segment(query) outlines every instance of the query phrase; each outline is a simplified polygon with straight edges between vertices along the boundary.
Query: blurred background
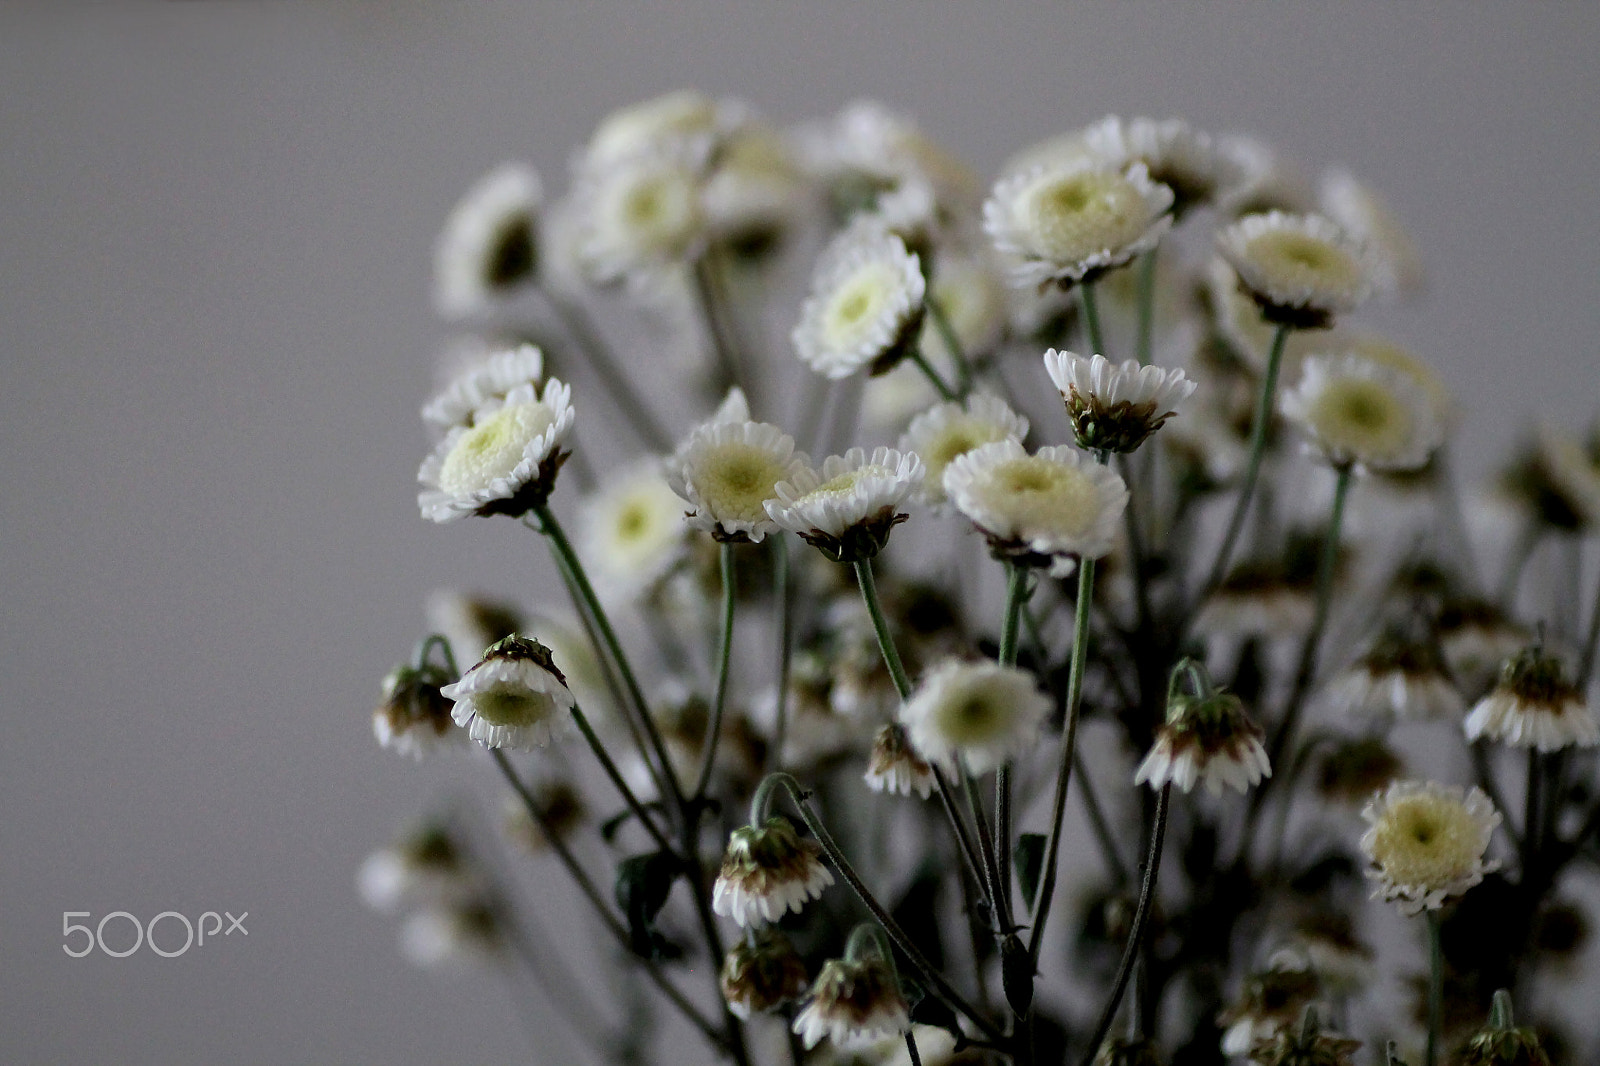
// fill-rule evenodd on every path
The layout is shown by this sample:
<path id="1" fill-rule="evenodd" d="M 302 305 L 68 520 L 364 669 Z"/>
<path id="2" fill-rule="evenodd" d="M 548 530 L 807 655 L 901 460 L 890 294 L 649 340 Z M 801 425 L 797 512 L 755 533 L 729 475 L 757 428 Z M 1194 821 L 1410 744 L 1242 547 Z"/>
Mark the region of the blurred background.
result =
<path id="1" fill-rule="evenodd" d="M 375 1063 L 551 1060 L 543 1002 L 476 975 L 450 981 L 402 965 L 391 922 L 362 909 L 353 884 L 363 854 L 484 769 L 456 759 L 412 765 L 377 749 L 368 719 L 382 676 L 421 632 L 424 595 L 440 585 L 544 587 L 549 565 L 510 522 L 434 526 L 417 517 L 414 475 L 428 441 L 416 417 L 445 334 L 430 312 L 430 247 L 443 216 L 467 185 L 503 158 L 527 158 L 560 190 L 569 153 L 610 109 L 678 87 L 743 97 L 780 124 L 827 115 L 863 95 L 903 110 L 987 177 L 1018 147 L 1112 113 L 1186 117 L 1202 128 L 1256 133 L 1310 169 L 1342 162 L 1388 200 L 1422 249 L 1431 283 L 1421 304 L 1364 316 L 1436 365 L 1461 406 L 1461 466 L 1481 474 L 1532 417 L 1586 421 L 1600 399 L 1600 213 L 1591 197 L 1600 165 L 1600 5 L 1131 5 L 678 1 L 669 4 L 370 3 L 7 4 L 0 12 L 0 470 L 0 667 L 8 727 L 0 754 L 0 1058 L 9 1063 Z M 64 955 L 61 913 L 248 912 L 247 929 L 174 959 Z"/>

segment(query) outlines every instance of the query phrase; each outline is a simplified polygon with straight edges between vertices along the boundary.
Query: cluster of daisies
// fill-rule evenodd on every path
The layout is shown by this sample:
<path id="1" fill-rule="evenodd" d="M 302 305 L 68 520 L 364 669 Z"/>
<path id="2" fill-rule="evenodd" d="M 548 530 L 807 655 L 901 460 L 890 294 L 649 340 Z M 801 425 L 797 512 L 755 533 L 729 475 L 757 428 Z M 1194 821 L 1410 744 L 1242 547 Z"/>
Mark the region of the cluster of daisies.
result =
<path id="1" fill-rule="evenodd" d="M 742 102 L 681 91 L 614 112 L 572 157 L 569 192 L 550 201 L 534 168 L 507 163 L 472 188 L 448 218 L 435 251 L 437 311 L 464 332 L 450 378 L 422 411 L 435 443 L 418 471 L 420 514 L 435 523 L 505 515 L 539 535 L 557 577 L 531 614 L 505 595 L 436 597 L 429 636 L 387 680 L 373 727 L 382 745 L 418 757 L 443 747 L 488 749 L 520 806 L 523 833 L 561 864 L 669 1009 L 740 1066 L 781 1026 L 819 1061 L 1041 1060 L 1047 1021 L 1086 1062 L 1153 1063 L 1179 1045 L 1268 1065 L 1350 1062 L 1359 1045 L 1328 1022 L 1418 1044 L 1428 1066 L 1444 1040 L 1442 945 L 1465 958 L 1449 916 L 1486 880 L 1519 929 L 1533 930 L 1567 872 L 1593 860 L 1600 809 L 1580 783 L 1600 733 L 1591 705 L 1600 604 L 1584 624 L 1584 551 L 1600 527 L 1600 439 L 1541 425 L 1484 493 L 1458 496 L 1443 457 L 1454 410 L 1440 377 L 1413 353 L 1347 324 L 1367 301 L 1404 299 L 1419 286 L 1417 253 L 1388 207 L 1343 169 L 1312 183 L 1260 142 L 1168 121 L 1111 117 L 1019 151 L 987 185 L 907 119 L 873 102 L 785 131 Z M 1341 868 L 1365 871 L 1374 897 L 1426 918 L 1428 1009 L 1413 1023 L 1369 997 L 1374 960 Z M 1076 943 L 1101 935 L 1116 949 L 1082 973 L 1105 992 L 1091 1004 L 1065 994 L 1063 936 L 1045 937 L 1060 878 L 1117 906 L 1077 917 Z M 435 830 L 429 845 L 379 852 L 362 872 L 363 892 L 389 909 L 421 870 L 470 887 L 460 847 Z M 443 898 L 456 922 L 432 946 L 514 940 L 513 893 Z M 1522 943 L 1452 985 L 1461 1013 L 1483 1015 L 1496 988 L 1529 994 Z M 595 886 L 595 855 L 566 843 L 597 803 L 616 909 Z M 1535 1049 L 1501 999 L 1470 1047 Z M 686 991 L 676 959 L 715 962 L 717 1004 Z M 1570 569 L 1551 610 L 1528 575 L 1555 560 Z M 1068 804 L 1083 807 L 1093 838 L 1065 848 Z M 1462 785 L 1405 776 L 1416 756 L 1459 777 Z M 1201 956 L 1170 942 L 1185 927 L 1210 930 Z M 810 271 L 803 294 L 781 284 L 793 262 Z"/>

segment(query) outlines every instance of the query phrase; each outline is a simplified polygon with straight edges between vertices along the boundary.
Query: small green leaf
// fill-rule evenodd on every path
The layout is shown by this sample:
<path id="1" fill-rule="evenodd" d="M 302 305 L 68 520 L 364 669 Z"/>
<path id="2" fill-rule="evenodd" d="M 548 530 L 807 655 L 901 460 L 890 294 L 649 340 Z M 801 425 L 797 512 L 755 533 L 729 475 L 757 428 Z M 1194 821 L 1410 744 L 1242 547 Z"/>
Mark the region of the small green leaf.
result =
<path id="1" fill-rule="evenodd" d="M 1021 835 L 1014 849 L 1014 860 L 1018 878 L 1022 888 L 1023 896 L 1028 902 L 1030 909 L 1033 905 L 1039 885 L 1047 839 L 1044 834 L 1026 833 Z"/>
<path id="2" fill-rule="evenodd" d="M 618 864 L 614 889 L 616 901 L 626 916 L 630 937 L 630 948 L 644 958 L 664 957 L 674 953 L 675 948 L 655 929 L 655 919 L 667 900 L 674 882 L 682 871 L 675 857 L 663 850 L 626 858 Z"/>

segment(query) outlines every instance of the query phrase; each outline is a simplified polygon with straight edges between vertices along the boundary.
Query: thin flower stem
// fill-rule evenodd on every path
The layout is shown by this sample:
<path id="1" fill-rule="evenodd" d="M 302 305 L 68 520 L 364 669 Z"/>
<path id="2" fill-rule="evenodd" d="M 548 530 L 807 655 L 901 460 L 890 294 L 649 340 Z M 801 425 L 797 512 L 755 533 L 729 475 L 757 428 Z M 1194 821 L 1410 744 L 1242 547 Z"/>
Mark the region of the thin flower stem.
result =
<path id="1" fill-rule="evenodd" d="M 1021 613 L 1027 596 L 1028 573 L 1024 568 L 1007 561 L 1007 595 L 998 654 L 999 664 L 1013 668 L 1017 663 Z"/>
<path id="2" fill-rule="evenodd" d="M 719 310 L 719 303 L 716 297 L 716 282 L 712 275 L 713 267 L 708 256 L 702 256 L 695 262 L 692 273 L 696 294 L 707 332 L 712 342 L 717 366 L 724 379 L 721 383 L 724 389 L 735 385 L 744 386 L 738 355 L 726 334 Z"/>
<path id="3" fill-rule="evenodd" d="M 1595 594 L 1588 630 L 1576 683 L 1579 691 L 1585 691 L 1594 671 L 1597 656 L 1600 652 L 1600 572 L 1597 572 Z"/>
<path id="4" fill-rule="evenodd" d="M 593 370 L 607 394 L 625 416 L 625 420 L 643 443 L 654 451 L 667 452 L 673 448 L 673 437 L 637 393 L 582 307 L 541 286 L 539 292 L 545 303 Z"/>
<path id="5" fill-rule="evenodd" d="M 953 401 L 959 399 L 958 393 L 949 385 L 931 364 L 920 350 L 914 346 L 910 350 L 909 357 L 939 393 L 942 399 L 946 401 Z"/>
<path id="6" fill-rule="evenodd" d="M 1051 827 L 1041 867 L 1041 882 L 1034 906 L 1029 953 L 1037 965 L 1057 878 L 1057 863 L 1064 823 L 1065 808 L 1076 751 L 1076 743 L 1083 678 L 1089 642 L 1089 618 L 1094 588 L 1096 560 L 1084 557 L 1079 564 L 1080 568 L 1066 708 L 1051 815 Z"/>
<path id="7" fill-rule="evenodd" d="M 1010 897 L 1012 878 L 1012 764 L 1008 761 L 996 771 L 994 825 L 996 893 L 1001 904 L 1002 930 L 1006 933 L 1012 932 Z M 1028 575 L 1025 569 L 1007 561 L 1007 593 L 999 650 L 999 661 L 1002 666 L 1014 667 L 1017 662 L 1021 615 L 1027 595 Z"/>
<path id="8" fill-rule="evenodd" d="M 549 541 L 553 552 L 571 574 L 573 581 L 601 636 L 606 650 L 621 676 L 631 702 L 661 768 L 668 791 L 675 805 L 681 810 L 685 804 L 685 797 L 665 748 L 665 744 L 650 712 L 648 703 L 611 624 L 571 544 L 559 523 L 546 504 L 534 509 L 542 531 Z"/>
<path id="9" fill-rule="evenodd" d="M 734 544 L 724 541 L 720 546 L 720 569 L 723 588 L 722 623 L 715 690 L 711 714 L 702 748 L 702 760 L 696 784 L 692 794 L 696 801 L 703 799 L 709 786 L 721 733 L 726 701 L 732 653 L 736 596 L 735 581 Z"/>
<path id="10" fill-rule="evenodd" d="M 635 817 L 663 851 L 676 857 L 676 853 L 662 831 L 628 784 L 580 708 L 574 703 L 571 713 L 582 734 L 613 785 L 618 790 L 628 807 Z"/>
<path id="11" fill-rule="evenodd" d="M 491 754 L 498 767 L 542 832 L 560 861 L 597 914 L 603 925 L 625 950 L 630 943 L 628 931 L 612 914 L 603 896 L 544 813 L 501 749 L 492 749 Z M 706 1039 L 724 1053 L 732 1053 L 726 1037 L 669 981 L 652 959 L 638 959 L 640 964 L 652 981 L 665 996 Z"/>
<path id="12" fill-rule="evenodd" d="M 922 1066 L 922 1061 L 916 1041 L 912 1030 L 908 1029 L 904 1036 L 906 1044 L 910 1066 Z"/>
<path id="13" fill-rule="evenodd" d="M 987 892 L 994 909 L 993 918 L 997 937 L 1012 931 L 1008 885 L 1000 879 L 998 862 L 992 838 L 975 781 L 963 765 L 959 772 L 962 787 L 973 821 L 977 828 L 978 845 L 988 888 Z"/>
<path id="14" fill-rule="evenodd" d="M 1221 546 L 1201 590 L 1200 600 L 1204 600 L 1223 581 L 1248 512 L 1265 453 L 1276 387 L 1290 326 L 1280 324 L 1275 332 L 1260 395 L 1255 410 L 1250 443 L 1250 451 L 1243 480 Z"/>
<path id="15" fill-rule="evenodd" d="M 1443 1005 L 1443 968 L 1440 915 L 1438 910 L 1428 908 L 1425 912 L 1429 955 L 1428 1028 L 1425 1059 L 1425 1066 L 1436 1066 L 1442 1029 Z"/>
<path id="16" fill-rule="evenodd" d="M 1094 282 L 1087 282 L 1080 285 L 1078 289 L 1080 304 L 1083 314 L 1086 337 L 1091 350 L 1089 354 L 1106 354 Z"/>
<path id="17" fill-rule="evenodd" d="M 809 803 L 806 794 L 792 776 L 778 772 L 767 779 L 782 785 L 792 804 L 840 874 L 868 911 L 928 985 L 929 991 L 953 1010 L 963 1015 L 991 1039 L 1002 1040 L 1006 1037 L 999 1027 L 978 1012 L 930 962 L 863 882 Z"/>
<path id="18" fill-rule="evenodd" d="M 434 633 L 429 635 L 418 644 L 414 654 L 414 664 L 418 670 L 426 667 L 433 648 L 437 647 L 441 650 L 448 673 L 454 678 L 459 678 L 460 672 L 448 639 L 440 634 Z"/>
<path id="19" fill-rule="evenodd" d="M 1101 1045 L 1108 1034 L 1137 959 L 1155 892 L 1167 823 L 1171 786 L 1170 782 L 1162 787 L 1157 799 L 1149 850 L 1146 859 L 1140 893 L 1130 932 L 1118 968 L 1111 994 L 1103 1008 L 1082 1066 L 1091 1066 Z"/>
<path id="20" fill-rule="evenodd" d="M 1137 329 L 1135 349 L 1136 357 L 1141 365 L 1148 365 L 1151 359 L 1156 271 L 1159 245 L 1145 253 L 1140 259 L 1137 276 Z"/>
<path id="21" fill-rule="evenodd" d="M 959 392 L 964 396 L 972 391 L 973 383 L 973 370 L 959 337 L 950 321 L 942 303 L 930 296 L 926 301 L 926 308 L 935 327 L 951 356 L 957 371 Z"/>
<path id="22" fill-rule="evenodd" d="M 775 599 L 779 615 L 780 643 L 773 746 L 767 752 L 768 769 L 781 768 L 783 747 L 786 741 L 789 694 L 793 647 L 793 588 L 790 569 L 789 546 L 787 539 L 781 536 L 772 538 L 773 549 L 776 557 L 774 567 Z"/>

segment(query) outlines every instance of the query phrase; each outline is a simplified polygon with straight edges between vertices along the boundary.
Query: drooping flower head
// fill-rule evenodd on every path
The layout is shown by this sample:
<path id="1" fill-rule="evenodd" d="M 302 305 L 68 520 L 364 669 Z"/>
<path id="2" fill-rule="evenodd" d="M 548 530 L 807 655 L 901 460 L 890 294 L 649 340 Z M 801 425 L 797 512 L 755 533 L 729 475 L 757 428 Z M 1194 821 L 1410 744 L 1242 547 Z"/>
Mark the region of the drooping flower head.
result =
<path id="1" fill-rule="evenodd" d="M 423 487 L 417 499 L 423 516 L 437 522 L 451 521 L 470 514 L 523 516 L 546 502 L 568 453 L 561 448 L 571 433 L 574 417 L 568 386 L 551 377 L 540 394 L 531 383 L 516 386 L 498 403 L 491 401 L 473 413 L 471 426 L 459 425 L 452 429 L 419 468 L 418 478 Z"/>
<path id="2" fill-rule="evenodd" d="M 820 862 L 821 847 L 813 840 L 801 838 L 790 821 L 782 816 L 771 816 L 761 826 L 749 825 L 732 831 L 713 890 L 713 911 L 732 918 L 742 927 L 774 922 L 790 911 L 798 912 L 808 900 L 819 898 L 823 890 L 834 883 L 833 873 Z"/>
<path id="3" fill-rule="evenodd" d="M 1211 795 L 1219 794 L 1225 784 L 1242 794 L 1272 772 L 1262 741 L 1263 731 L 1248 715 L 1241 700 L 1231 692 L 1210 690 L 1208 684 L 1205 691 L 1194 695 L 1174 689 L 1168 696 L 1166 718 L 1152 747 L 1137 770 L 1133 782 L 1159 789 L 1170 783 L 1187 793 L 1202 779 Z"/>
<path id="4" fill-rule="evenodd" d="M 507 163 L 492 171 L 471 188 L 449 215 L 435 245 L 435 306 L 444 318 L 457 320 L 479 315 L 510 297 L 535 279 L 538 268 L 538 214 L 542 201 L 542 188 L 537 172 L 522 163 Z"/>
<path id="5" fill-rule="evenodd" d="M 1268 321 L 1301 329 L 1326 328 L 1337 314 L 1349 312 L 1366 300 L 1372 290 L 1371 272 L 1364 249 L 1333 223 L 1318 215 L 1295 215 L 1276 211 L 1246 216 L 1217 234 L 1218 251 L 1233 269 Z"/>
<path id="6" fill-rule="evenodd" d="M 792 1028 L 808 1049 L 815 1047 L 826 1035 L 839 1050 L 847 1051 L 865 1048 L 908 1031 L 910 1027 L 910 1010 L 890 960 L 878 955 L 853 951 L 858 938 L 853 934 L 845 958 L 827 960 L 811 988 L 811 998 L 795 1019 Z"/>
<path id="7" fill-rule="evenodd" d="M 1383 295 L 1412 294 L 1423 286 L 1424 276 L 1421 256 L 1411 238 L 1390 207 L 1345 168 L 1332 168 L 1324 172 L 1319 183 L 1318 198 L 1322 213 L 1365 246 L 1372 268 L 1375 291 Z"/>
<path id="8" fill-rule="evenodd" d="M 758 542 L 779 526 L 766 511 L 766 502 L 776 499 L 776 486 L 797 476 L 809 463 L 804 453 L 796 452 L 793 439 L 772 424 L 747 421 L 723 421 L 716 418 L 696 428 L 666 463 L 668 486 L 691 507 L 686 516 L 691 527 L 709 532 L 719 541 Z"/>
<path id="9" fill-rule="evenodd" d="M 553 737 L 567 728 L 568 713 L 576 703 L 548 648 L 535 641 L 512 636 L 488 648 L 482 660 L 467 671 L 459 681 L 442 689 L 443 695 L 456 702 L 452 713 L 457 724 L 467 729 L 471 738 L 490 748 L 533 749 L 547 745 Z"/>
<path id="10" fill-rule="evenodd" d="M 921 499 L 933 507 L 945 504 L 944 473 L 954 459 L 981 445 L 1011 439 L 1021 443 L 1028 433 L 1029 421 L 1015 412 L 1003 401 L 987 393 L 973 393 L 964 403 L 955 401 L 942 403 L 914 417 L 899 442 L 899 451 L 916 453 L 923 461 L 927 473 L 921 485 Z"/>
<path id="11" fill-rule="evenodd" d="M 1331 680 L 1322 695 L 1322 703 L 1337 713 L 1384 721 L 1403 720 L 1427 721 L 1454 718 L 1465 710 L 1464 701 L 1449 677 L 1443 656 L 1435 641 L 1417 636 L 1398 626 L 1386 629 L 1362 651 L 1357 660 Z"/>
<path id="12" fill-rule="evenodd" d="M 720 987 L 731 1011 L 739 1018 L 747 1020 L 754 1014 L 770 1011 L 805 994 L 808 975 L 804 961 L 784 934 L 774 929 L 763 929 L 748 940 L 742 940 L 726 954 L 720 974 Z"/>
<path id="13" fill-rule="evenodd" d="M 410 906 L 456 902 L 467 898 L 477 891 L 479 884 L 465 852 L 452 830 L 441 822 L 429 821 L 410 830 L 397 842 L 368 855 L 358 871 L 357 886 L 363 901 L 376 911 L 392 914 Z"/>
<path id="14" fill-rule="evenodd" d="M 824 252 L 813 275 L 811 293 L 802 306 L 800 319 L 791 336 L 800 358 L 816 372 L 837 381 L 865 367 L 875 376 L 893 368 L 917 341 L 923 316 L 926 285 L 918 257 L 908 251 L 902 239 L 868 220 L 851 226 L 834 239 Z"/>
<path id="15" fill-rule="evenodd" d="M 992 662 L 967 662 L 951 658 L 932 669 L 901 708 L 900 717 L 914 749 L 925 758 L 952 768 L 963 765 L 972 773 L 980 774 L 998 768 L 1030 747 L 1050 711 L 1050 701 L 1039 690 L 1031 673 Z"/>
<path id="16" fill-rule="evenodd" d="M 1306 436 L 1312 447 L 1335 466 L 1387 471 L 1413 470 L 1424 466 L 1444 439 L 1444 427 L 1438 416 L 1438 408 L 1413 376 L 1356 354 L 1308 357 L 1298 385 L 1280 395 L 1279 408 Z"/>
<path id="17" fill-rule="evenodd" d="M 374 733 L 382 746 L 415 758 L 455 744 L 461 736 L 456 730 L 452 717 L 452 702 L 440 690 L 451 681 L 450 673 L 431 663 L 418 667 L 407 664 L 396 668 L 384 680 L 382 701 L 373 714 Z"/>
<path id="18" fill-rule="evenodd" d="M 835 561 L 850 563 L 873 557 L 883 548 L 893 527 L 908 517 L 900 508 L 923 480 L 924 468 L 919 456 L 879 446 L 869 456 L 862 448 L 852 448 L 844 455 L 825 458 L 820 471 L 806 467 L 774 488 L 775 497 L 764 505 L 769 516 L 779 526 L 800 536 Z"/>
<path id="19" fill-rule="evenodd" d="M 1080 453 L 1067 446 L 1045 447 L 1030 456 L 1017 440 L 1008 439 L 970 449 L 950 462 L 944 473 L 944 487 L 949 500 L 987 537 L 992 553 L 1021 565 L 1048 567 L 1051 576 L 1065 576 L 1073 570 L 1077 558 L 1100 558 L 1111 550 L 1129 493 L 1123 480 L 1105 465 L 1081 462 Z"/>
<path id="20" fill-rule="evenodd" d="M 1007 259 L 1012 284 L 1019 287 L 1055 284 L 1063 287 L 1090 282 L 1154 247 L 1171 224 L 1172 190 L 1151 180 L 1142 162 L 1121 170 L 1085 156 L 1071 161 L 1042 164 L 999 180 L 983 207 L 984 227 L 999 252 Z"/>
<path id="21" fill-rule="evenodd" d="M 1372 896 L 1397 903 L 1402 914 L 1413 915 L 1425 909 L 1439 910 L 1446 898 L 1463 894 L 1499 866 L 1498 860 L 1485 860 L 1485 853 L 1501 816 L 1487 796 L 1475 786 L 1469 791 L 1428 781 L 1397 781 L 1369 802 L 1362 816 L 1370 826 L 1360 840 L 1360 848 L 1371 864 L 1366 875 L 1377 883 Z"/>
<path id="22" fill-rule="evenodd" d="M 1179 369 L 1167 370 L 1152 365 L 1142 366 L 1134 359 L 1115 365 L 1098 353 L 1089 358 L 1051 348 L 1043 355 L 1046 370 L 1062 396 L 1078 445 L 1088 451 L 1132 452 L 1172 417 L 1198 386 Z"/>
<path id="23" fill-rule="evenodd" d="M 935 785 L 931 767 L 912 748 L 903 726 L 896 722 L 882 726 L 875 737 L 864 779 L 869 788 L 876 792 L 895 793 L 908 796 L 914 791 L 924 799 L 929 797 Z"/>
<path id="24" fill-rule="evenodd" d="M 1515 747 L 1533 748 L 1546 753 L 1572 746 L 1591 747 L 1600 742 L 1600 728 L 1581 690 L 1565 676 L 1560 660 L 1536 646 L 1526 648 L 1505 662 L 1496 687 L 1475 705 L 1463 723 L 1469 741 L 1487 737 Z"/>

